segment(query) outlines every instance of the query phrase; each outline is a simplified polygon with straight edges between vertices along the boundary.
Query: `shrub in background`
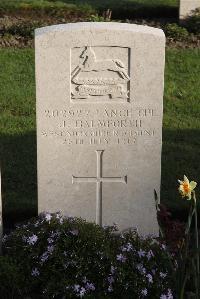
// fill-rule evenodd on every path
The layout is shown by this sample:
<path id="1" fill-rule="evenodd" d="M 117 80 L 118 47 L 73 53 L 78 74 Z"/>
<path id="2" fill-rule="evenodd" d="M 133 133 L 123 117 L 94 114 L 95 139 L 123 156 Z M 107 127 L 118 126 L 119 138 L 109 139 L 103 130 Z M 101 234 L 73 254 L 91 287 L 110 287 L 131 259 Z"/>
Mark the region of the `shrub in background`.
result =
<path id="1" fill-rule="evenodd" d="M 188 18 L 185 24 L 185 26 L 188 30 L 188 31 L 196 34 L 200 34 L 200 9 L 196 9 L 193 15 Z"/>
<path id="2" fill-rule="evenodd" d="M 34 30 L 42 26 L 42 23 L 37 21 L 32 21 L 28 22 L 24 21 L 17 24 L 14 24 L 6 28 L 6 25 L 2 31 L 5 33 L 13 35 L 18 35 L 23 37 L 32 38 L 34 37 Z"/>
<path id="3" fill-rule="evenodd" d="M 125 299 L 132 298 L 165 298 L 169 299 L 173 297 L 171 289 L 171 268 L 169 262 L 170 261 L 164 244 L 159 243 L 157 239 L 152 237 L 141 238 L 136 231 L 131 231 L 121 234 L 117 232 L 115 227 L 108 227 L 102 228 L 94 224 L 86 222 L 78 218 L 64 217 L 59 213 L 53 214 L 45 213 L 33 219 L 26 224 L 18 228 L 8 236 L 4 238 L 4 255 L 14 259 L 16 264 L 18 264 L 22 277 L 26 277 L 22 290 L 23 296 L 28 295 L 32 298 L 87 298 Z"/>
<path id="4" fill-rule="evenodd" d="M 99 14 L 94 14 L 96 15 L 92 14 L 89 18 L 89 21 L 94 22 L 107 22 L 111 21 L 112 13 L 113 12 L 109 9 L 108 8 L 105 12 L 104 10 L 101 17 Z"/>
<path id="5" fill-rule="evenodd" d="M 167 24 L 164 29 L 166 36 L 173 39 L 180 41 L 185 40 L 188 38 L 189 34 L 186 28 L 182 27 L 175 23 L 169 23 L 171 24 Z"/>

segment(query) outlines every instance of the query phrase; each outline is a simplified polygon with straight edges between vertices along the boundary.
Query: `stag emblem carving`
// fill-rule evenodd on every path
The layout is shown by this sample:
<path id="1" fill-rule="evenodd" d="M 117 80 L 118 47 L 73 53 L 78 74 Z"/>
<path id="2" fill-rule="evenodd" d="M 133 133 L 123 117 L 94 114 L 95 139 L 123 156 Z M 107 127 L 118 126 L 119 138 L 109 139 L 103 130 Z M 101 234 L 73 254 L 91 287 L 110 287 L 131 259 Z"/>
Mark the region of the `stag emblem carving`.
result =
<path id="1" fill-rule="evenodd" d="M 106 70 L 111 71 L 118 72 L 124 80 L 125 79 L 130 80 L 130 79 L 125 69 L 125 67 L 123 63 L 118 59 L 111 59 L 97 60 L 94 52 L 92 48 L 90 47 L 86 47 L 80 56 L 80 58 L 84 59 L 83 63 L 78 65 L 74 70 L 72 73 L 72 77 L 76 76 L 81 70 L 85 72 L 89 72 L 93 71 L 98 72 Z"/>
<path id="2" fill-rule="evenodd" d="M 109 98 L 119 98 L 128 99 L 127 90 L 124 86 L 130 79 L 130 78 L 122 61 L 118 59 L 97 59 L 94 51 L 91 46 L 86 46 L 79 57 L 83 60 L 78 64 L 73 70 L 71 74 L 71 81 L 75 84 L 75 88 L 72 92 L 72 99 L 86 99 L 90 97 L 99 96 L 109 96 Z"/>

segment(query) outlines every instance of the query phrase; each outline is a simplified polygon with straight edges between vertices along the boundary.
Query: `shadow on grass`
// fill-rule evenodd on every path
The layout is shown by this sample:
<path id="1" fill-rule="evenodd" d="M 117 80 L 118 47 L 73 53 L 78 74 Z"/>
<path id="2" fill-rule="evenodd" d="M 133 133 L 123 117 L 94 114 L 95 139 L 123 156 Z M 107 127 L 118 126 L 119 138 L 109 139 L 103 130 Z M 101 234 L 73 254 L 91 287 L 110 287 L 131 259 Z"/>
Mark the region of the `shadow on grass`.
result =
<path id="1" fill-rule="evenodd" d="M 1 135 L 1 156 L 3 203 L 3 207 L 4 225 L 6 229 L 12 228 L 15 224 L 31 217 L 37 215 L 37 184 L 36 149 L 36 136 L 34 131 L 23 135 L 13 136 Z M 200 184 L 199 180 L 200 168 L 200 130 L 174 130 L 164 129 L 163 132 L 162 170 L 162 180 L 161 201 L 171 209 L 174 217 L 178 217 L 182 220 L 186 219 L 188 208 L 188 202 L 180 197 L 177 190 L 178 184 L 177 180 L 182 179 L 184 174 L 191 180 L 195 180 Z M 200 192 L 198 192 L 196 197 L 200 197 Z"/>
<path id="2" fill-rule="evenodd" d="M 185 174 L 191 182 L 192 179 L 198 183 L 196 194 L 198 199 L 200 196 L 200 134 L 200 129 L 181 129 L 175 130 L 163 129 L 163 138 L 162 161 L 161 196 L 161 201 L 169 207 L 172 212 L 173 216 L 179 218 L 180 220 L 184 220 L 187 218 L 189 203 L 186 199 L 182 199 L 178 192 L 178 179 L 182 180 Z"/>
<path id="3" fill-rule="evenodd" d="M 2 181 L 3 216 L 4 222 L 4 226 L 10 228 L 16 223 L 27 219 L 33 216 L 37 215 L 37 177 L 36 154 L 36 132 L 31 132 L 24 135 L 1 135 L 0 139 L 1 149 L 1 159 Z"/>

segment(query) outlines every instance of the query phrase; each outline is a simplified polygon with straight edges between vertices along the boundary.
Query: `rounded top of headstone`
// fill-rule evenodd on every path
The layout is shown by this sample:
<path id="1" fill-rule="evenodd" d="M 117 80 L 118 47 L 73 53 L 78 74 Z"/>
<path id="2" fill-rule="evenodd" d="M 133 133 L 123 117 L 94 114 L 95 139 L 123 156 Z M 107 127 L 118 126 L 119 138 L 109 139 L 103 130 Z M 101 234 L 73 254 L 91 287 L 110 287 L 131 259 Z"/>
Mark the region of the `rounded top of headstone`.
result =
<path id="1" fill-rule="evenodd" d="M 80 22 L 78 23 L 72 23 L 55 25 L 43 27 L 39 28 L 35 30 L 35 36 L 46 34 L 53 32 L 64 31 L 69 31 L 92 30 L 107 30 L 105 31 L 112 30 L 122 30 L 131 32 L 149 34 L 153 34 L 161 37 L 165 37 L 163 30 L 156 28 L 148 26 L 132 24 L 125 23 L 111 22 Z"/>

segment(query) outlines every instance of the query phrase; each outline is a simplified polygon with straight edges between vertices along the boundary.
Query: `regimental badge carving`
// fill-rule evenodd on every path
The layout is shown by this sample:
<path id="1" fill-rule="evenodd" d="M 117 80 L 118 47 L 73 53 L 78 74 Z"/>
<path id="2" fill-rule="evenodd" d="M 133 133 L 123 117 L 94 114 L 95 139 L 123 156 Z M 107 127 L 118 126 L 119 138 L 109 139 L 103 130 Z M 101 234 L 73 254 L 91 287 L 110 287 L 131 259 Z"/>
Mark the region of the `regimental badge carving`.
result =
<path id="1" fill-rule="evenodd" d="M 74 53 L 72 48 L 72 56 L 76 56 L 79 52 L 79 57 L 73 57 L 74 61 L 79 59 L 79 63 L 72 65 L 71 80 L 71 97 L 72 101 L 78 101 L 83 100 L 91 102 L 98 102 L 129 101 L 129 83 L 130 79 L 129 72 L 129 48 L 111 47 L 93 47 L 87 46 L 83 48 L 75 48 Z M 120 58 L 111 58 L 116 54 L 120 55 Z M 123 60 L 122 60 L 124 56 L 125 63 Z"/>

